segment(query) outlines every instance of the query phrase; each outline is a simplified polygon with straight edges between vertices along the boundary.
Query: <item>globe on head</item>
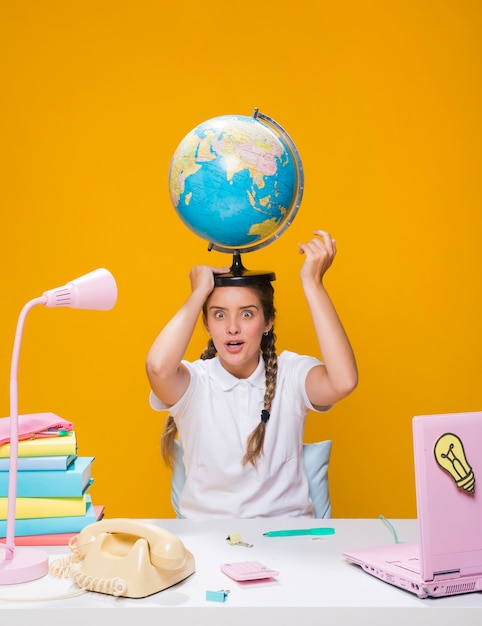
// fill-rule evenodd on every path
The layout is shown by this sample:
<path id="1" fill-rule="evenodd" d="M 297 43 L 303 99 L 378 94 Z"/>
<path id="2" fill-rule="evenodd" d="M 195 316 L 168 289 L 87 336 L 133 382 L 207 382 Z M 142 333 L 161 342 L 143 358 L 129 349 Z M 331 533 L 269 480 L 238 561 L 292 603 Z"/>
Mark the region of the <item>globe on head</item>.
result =
<path id="1" fill-rule="evenodd" d="M 237 282 L 255 282 L 263 273 L 249 272 L 243 267 L 240 254 L 264 247 L 279 237 L 292 222 L 300 205 L 303 192 L 303 168 L 297 149 L 286 131 L 272 119 L 255 110 L 253 116 L 226 115 L 210 119 L 195 128 L 185 136 L 174 153 L 169 170 L 169 189 L 172 202 L 179 216 L 188 228 L 209 243 L 209 249 L 233 253 L 233 265 L 230 275 L 216 276 L 216 284 L 226 284 L 229 280 Z M 265 280 L 271 280 L 275 277 L 271 271 Z"/>

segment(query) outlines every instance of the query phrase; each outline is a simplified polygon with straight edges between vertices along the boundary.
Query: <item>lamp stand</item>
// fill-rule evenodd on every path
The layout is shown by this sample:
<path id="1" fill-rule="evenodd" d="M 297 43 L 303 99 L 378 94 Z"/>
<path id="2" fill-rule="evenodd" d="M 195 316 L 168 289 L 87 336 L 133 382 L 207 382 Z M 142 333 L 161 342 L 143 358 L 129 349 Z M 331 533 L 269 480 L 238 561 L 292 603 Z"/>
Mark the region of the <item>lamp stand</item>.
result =
<path id="1" fill-rule="evenodd" d="M 0 548 L 0 585 L 14 584 L 32 581 L 45 576 L 48 572 L 48 554 L 35 548 L 23 547 L 17 548 L 14 543 L 18 461 L 18 385 L 17 381 L 19 356 L 24 323 L 27 314 L 33 306 L 45 303 L 45 297 L 40 297 L 32 300 L 23 307 L 17 323 L 11 366 L 10 385 L 10 451 L 8 497 L 7 523 L 6 532 L 6 548 Z"/>

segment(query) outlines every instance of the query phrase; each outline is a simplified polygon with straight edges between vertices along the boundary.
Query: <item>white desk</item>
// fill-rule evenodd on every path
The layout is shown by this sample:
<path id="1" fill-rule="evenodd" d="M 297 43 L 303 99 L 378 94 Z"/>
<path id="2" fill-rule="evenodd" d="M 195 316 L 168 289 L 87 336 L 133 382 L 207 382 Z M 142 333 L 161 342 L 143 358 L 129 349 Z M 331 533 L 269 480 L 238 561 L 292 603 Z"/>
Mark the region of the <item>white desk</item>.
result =
<path id="1" fill-rule="evenodd" d="M 482 625 L 482 594 L 477 593 L 434 599 L 419 599 L 415 596 L 369 576 L 358 567 L 345 562 L 340 553 L 345 549 L 391 543 L 394 537 L 381 520 L 219 520 L 204 522 L 171 519 L 155 522 L 179 536 L 196 558 L 196 573 L 174 587 L 144 599 L 117 598 L 92 592 L 68 599 L 24 601 L 0 601 L 0 623 L 12 626 L 32 624 L 55 626 L 94 626 L 127 621 L 144 626 L 167 624 L 205 626 L 266 626 L 272 624 L 279 626 L 331 626 L 355 624 L 359 626 L 427 626 Z M 281 572 L 276 582 L 241 585 L 222 575 L 219 567 L 223 562 L 257 560 Z M 0 588 L 1 598 L 42 598 L 65 593 L 69 583 L 48 576 L 38 581 Z M 287 528 L 308 528 L 314 526 L 335 526 L 336 535 L 317 540 L 307 537 L 270 538 L 261 536 L 266 531 Z M 417 540 L 417 524 L 415 520 L 392 520 L 401 541 Z M 230 589 L 230 594 L 224 603 L 205 601 L 206 590 Z M 244 541 L 254 544 L 252 549 L 229 544 L 225 537 L 239 531 Z M 47 548 L 53 559 L 68 553 L 67 547 Z"/>

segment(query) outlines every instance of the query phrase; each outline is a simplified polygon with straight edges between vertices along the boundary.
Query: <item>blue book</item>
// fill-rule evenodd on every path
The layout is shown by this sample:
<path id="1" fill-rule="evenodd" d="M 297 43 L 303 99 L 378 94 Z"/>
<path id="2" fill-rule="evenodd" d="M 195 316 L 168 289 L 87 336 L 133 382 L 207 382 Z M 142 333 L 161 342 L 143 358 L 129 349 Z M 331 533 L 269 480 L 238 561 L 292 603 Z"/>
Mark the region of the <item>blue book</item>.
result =
<path id="1" fill-rule="evenodd" d="M 59 471 L 67 469 L 78 456 L 73 454 L 72 455 L 27 457 L 18 457 L 18 471 L 29 470 L 55 470 Z M 5 471 L 9 472 L 9 457 L 5 458 L 0 458 L 0 472 Z"/>
<path id="2" fill-rule="evenodd" d="M 15 536 L 25 536 L 47 534 L 70 533 L 75 533 L 79 532 L 86 526 L 97 521 L 97 515 L 91 500 L 91 496 L 87 494 L 86 514 L 81 516 L 52 517 L 48 518 L 35 518 L 17 519 L 15 522 Z M 6 537 L 6 520 L 0 520 L 0 537 Z"/>
<path id="3" fill-rule="evenodd" d="M 82 496 L 91 481 L 91 467 L 95 457 L 78 457 L 65 471 L 51 470 L 25 470 L 17 473 L 17 498 L 66 498 Z M 0 497 L 6 497 L 8 493 L 8 480 L 9 472 L 0 472 Z"/>

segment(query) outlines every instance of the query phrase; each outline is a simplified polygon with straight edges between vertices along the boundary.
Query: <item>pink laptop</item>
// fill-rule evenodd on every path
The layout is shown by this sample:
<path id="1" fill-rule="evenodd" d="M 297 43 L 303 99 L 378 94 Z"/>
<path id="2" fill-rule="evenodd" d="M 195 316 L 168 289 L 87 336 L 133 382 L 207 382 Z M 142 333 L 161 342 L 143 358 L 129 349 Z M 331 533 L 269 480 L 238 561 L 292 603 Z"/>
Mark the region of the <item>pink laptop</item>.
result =
<path id="1" fill-rule="evenodd" d="M 444 596 L 478 591 L 482 590 L 482 412 L 460 413 L 421 416 L 413 417 L 413 437 L 419 534 L 419 543 L 401 543 L 372 548 L 347 551 L 343 554 L 347 560 L 360 566 L 368 573 L 384 581 L 413 593 L 421 598 Z"/>

